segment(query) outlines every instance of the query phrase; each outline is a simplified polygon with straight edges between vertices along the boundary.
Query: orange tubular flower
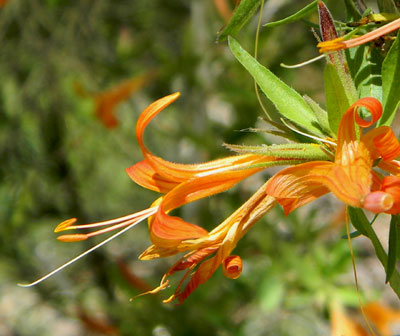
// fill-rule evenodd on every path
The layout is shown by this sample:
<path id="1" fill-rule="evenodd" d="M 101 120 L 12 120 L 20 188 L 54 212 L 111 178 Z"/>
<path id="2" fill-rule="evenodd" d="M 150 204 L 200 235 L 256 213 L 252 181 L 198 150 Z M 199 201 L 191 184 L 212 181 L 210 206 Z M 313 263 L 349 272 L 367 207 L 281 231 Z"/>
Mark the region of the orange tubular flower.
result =
<path id="1" fill-rule="evenodd" d="M 389 127 L 383 126 L 372 130 L 359 138 L 355 126 L 355 122 L 362 128 L 369 127 L 381 117 L 382 109 L 380 102 L 374 98 L 364 98 L 359 100 L 350 107 L 343 116 L 339 127 L 336 152 L 334 162 L 320 161 L 309 162 L 285 169 L 274 176 L 267 183 L 266 192 L 275 198 L 283 207 L 286 214 L 303 205 L 329 192 L 333 193 L 341 200 L 351 206 L 364 208 L 375 213 L 385 212 L 392 214 L 400 212 L 400 177 L 394 176 L 388 176 L 382 179 L 378 173 L 373 170 L 375 161 L 381 169 L 399 166 L 397 161 L 393 161 L 400 153 L 400 145 Z M 371 115 L 371 121 L 366 121 L 359 116 L 358 111 L 361 107 L 368 109 Z"/>
<path id="2" fill-rule="evenodd" d="M 354 207 L 361 207 L 374 212 L 400 213 L 400 177 L 390 176 L 383 178 L 373 170 L 374 164 L 394 175 L 400 175 L 400 164 L 394 160 L 400 153 L 400 145 L 389 127 L 378 127 L 359 137 L 360 130 L 356 129 L 355 122 L 361 127 L 369 127 L 381 117 L 382 109 L 381 104 L 375 98 L 363 98 L 351 106 L 344 115 L 339 126 L 336 152 L 334 161 L 309 161 L 297 158 L 284 159 L 260 154 L 248 154 L 233 156 L 204 163 L 188 165 L 169 162 L 151 153 L 143 143 L 143 134 L 148 124 L 157 114 L 179 97 L 179 92 L 157 100 L 145 109 L 138 120 L 136 131 L 137 139 L 145 159 L 128 168 L 127 173 L 136 183 L 144 187 L 165 194 L 154 202 L 150 208 L 118 219 L 97 223 L 81 225 L 74 225 L 75 219 L 66 220 L 56 228 L 56 232 L 65 230 L 106 226 L 106 228 L 86 234 L 63 235 L 57 238 L 63 241 L 78 241 L 101 233 L 123 228 L 117 235 L 147 218 L 152 245 L 139 257 L 142 261 L 174 255 L 183 252 L 187 253 L 167 271 L 158 287 L 143 294 L 154 294 L 166 288 L 169 283 L 168 277 L 179 271 L 186 271 L 173 295 L 163 302 L 169 302 L 175 299 L 181 303 L 201 284 L 207 281 L 220 265 L 226 277 L 234 279 L 240 276 L 242 268 L 242 262 L 239 256 L 231 254 L 240 239 L 261 217 L 279 202 L 284 208 L 286 214 L 303 205 L 329 192 L 333 192 L 339 199 Z M 225 191 L 247 177 L 260 171 L 268 166 L 285 164 L 295 165 L 285 169 L 270 179 L 246 202 L 221 224 L 209 232 L 201 227 L 174 216 L 170 216 L 169 212 L 185 204 Z M 358 111 L 361 107 L 366 108 L 371 113 L 371 121 L 367 122 L 359 116 Z"/>
<path id="3" fill-rule="evenodd" d="M 154 202 L 150 208 L 127 216 L 103 222 L 75 226 L 76 218 L 67 220 L 57 226 L 56 232 L 74 229 L 85 229 L 105 227 L 96 231 L 84 234 L 69 234 L 58 236 L 59 240 L 67 242 L 79 241 L 103 233 L 122 228 L 121 232 L 148 218 L 150 237 L 153 244 L 139 258 L 146 260 L 174 255 L 181 252 L 188 252 L 179 262 L 166 273 L 159 287 L 146 293 L 155 293 L 167 286 L 169 275 L 181 270 L 187 271 L 176 291 L 169 301 L 175 298 L 182 302 L 197 286 L 206 281 L 216 270 L 221 265 L 225 275 L 230 278 L 236 278 L 240 275 L 242 266 L 240 257 L 230 255 L 238 241 L 256 221 L 276 204 L 276 200 L 265 193 L 265 185 L 226 220 L 210 232 L 197 225 L 189 223 L 178 217 L 170 216 L 169 212 L 183 205 L 224 191 L 232 187 L 242 180 L 262 170 L 267 166 L 302 163 L 305 159 L 294 158 L 290 159 L 254 154 L 237 155 L 200 164 L 180 164 L 167 161 L 151 153 L 143 143 L 143 134 L 148 124 L 157 114 L 179 97 L 179 92 L 160 99 L 148 106 L 139 117 L 136 129 L 136 137 L 145 159 L 125 170 L 134 182 L 144 187 L 165 194 Z M 181 291 L 181 284 L 197 266 L 186 287 Z"/>
<path id="4" fill-rule="evenodd" d="M 319 49 L 320 53 L 330 52 L 355 47 L 372 41 L 380 37 L 390 33 L 400 28 L 400 18 L 399 18 L 381 27 L 363 35 L 350 40 L 346 40 L 342 37 L 337 38 L 332 40 L 320 42 L 317 46 Z"/>

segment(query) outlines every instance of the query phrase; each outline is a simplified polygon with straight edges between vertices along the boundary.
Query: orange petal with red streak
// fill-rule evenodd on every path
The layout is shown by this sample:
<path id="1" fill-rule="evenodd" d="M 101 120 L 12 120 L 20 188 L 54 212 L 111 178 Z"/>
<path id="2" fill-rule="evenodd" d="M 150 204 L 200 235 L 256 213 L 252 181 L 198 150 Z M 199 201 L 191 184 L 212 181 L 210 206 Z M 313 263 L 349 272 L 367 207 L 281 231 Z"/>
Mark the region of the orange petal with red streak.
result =
<path id="1" fill-rule="evenodd" d="M 400 176 L 400 162 L 392 160 L 393 161 L 381 161 L 378 165 L 378 167 L 388 172 L 393 175 L 398 176 Z"/>
<path id="2" fill-rule="evenodd" d="M 158 211 L 150 223 L 150 236 L 153 243 L 158 246 L 167 248 L 173 246 L 178 245 L 182 240 L 187 239 L 199 238 L 208 234 L 205 230 L 193 224 L 184 221 L 177 217 L 171 217 L 165 213 L 183 205 L 197 200 L 206 197 L 222 192 L 232 187 L 243 179 L 259 171 L 262 168 L 253 168 L 253 169 L 233 171 L 222 172 L 206 176 L 198 177 L 183 183 L 178 186 L 165 195 Z"/>
<path id="3" fill-rule="evenodd" d="M 126 171 L 129 176 L 134 182 L 143 187 L 152 190 L 162 193 L 165 193 L 177 186 L 177 182 L 170 181 L 160 176 L 149 164 L 147 160 L 143 160 L 135 164 L 130 167 L 126 168 Z"/>
<path id="4" fill-rule="evenodd" d="M 338 134 L 337 149 L 335 157 L 335 161 L 340 160 L 342 154 L 342 149 L 345 144 L 358 140 L 357 139 L 354 120 L 361 127 L 365 128 L 370 126 L 377 121 L 378 121 L 382 114 L 382 106 L 380 102 L 376 99 L 371 97 L 368 97 L 360 99 L 351 106 L 348 109 L 343 116 L 339 125 Z M 371 114 L 371 120 L 367 121 L 361 118 L 358 113 L 358 109 L 361 107 L 368 109 Z"/>
<path id="5" fill-rule="evenodd" d="M 222 266 L 223 272 L 225 276 L 231 279 L 236 279 L 241 275 L 242 269 L 242 261 L 240 257 L 236 255 L 231 255 L 224 259 Z"/>
<path id="6" fill-rule="evenodd" d="M 390 127 L 386 126 L 381 126 L 370 131 L 365 135 L 361 139 L 366 145 L 370 151 L 374 159 L 381 157 L 384 161 L 388 161 L 392 160 L 396 158 L 400 155 L 400 144 L 395 135 Z"/>
<path id="7" fill-rule="evenodd" d="M 327 178 L 334 164 L 329 162 L 323 162 L 315 161 L 294 166 L 285 169 L 275 175 L 267 182 L 266 191 L 267 194 L 275 198 L 282 206 L 286 215 L 299 207 L 315 200 L 330 191 L 325 184 Z"/>
<path id="8" fill-rule="evenodd" d="M 400 177 L 396 176 L 385 176 L 382 182 L 381 188 L 380 190 L 391 195 L 393 199 L 393 205 L 390 210 L 389 210 L 385 212 L 391 214 L 396 214 L 400 213 Z"/>
<path id="9" fill-rule="evenodd" d="M 202 263 L 192 276 L 188 283 L 184 289 L 181 293 L 176 293 L 175 296 L 179 301 L 179 303 L 183 303 L 184 300 L 200 285 L 208 281 L 208 280 L 219 266 L 219 264 L 215 262 L 215 257 L 207 260 Z"/>
<path id="10" fill-rule="evenodd" d="M 144 132 L 147 126 L 155 116 L 179 97 L 180 93 L 175 93 L 162 98 L 149 105 L 141 114 L 138 120 L 136 128 L 136 134 L 137 140 L 148 165 L 151 166 L 153 171 L 159 174 L 158 178 L 171 183 L 181 183 L 193 177 L 198 174 L 209 172 L 242 164 L 257 163 L 260 159 L 260 155 L 249 154 L 234 156 L 197 164 L 182 164 L 170 162 L 152 154 L 144 144 L 143 137 Z M 132 172 L 133 166 L 130 170 L 130 175 L 135 175 Z M 154 191 L 156 188 L 150 182 L 150 184 Z M 152 176 L 149 172 L 146 174 Z"/>

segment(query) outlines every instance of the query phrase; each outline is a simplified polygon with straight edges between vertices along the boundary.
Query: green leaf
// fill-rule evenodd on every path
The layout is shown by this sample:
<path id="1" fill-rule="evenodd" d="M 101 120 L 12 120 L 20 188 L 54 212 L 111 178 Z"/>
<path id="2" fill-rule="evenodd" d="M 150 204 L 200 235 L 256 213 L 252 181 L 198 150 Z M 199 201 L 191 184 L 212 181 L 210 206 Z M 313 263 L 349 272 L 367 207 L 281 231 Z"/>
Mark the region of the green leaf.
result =
<path id="1" fill-rule="evenodd" d="M 319 125 L 324 132 L 329 136 L 333 136 L 333 134 L 331 130 L 329 125 L 328 114 L 325 110 L 320 107 L 318 103 L 313 100 L 313 99 L 306 95 L 304 95 L 303 98 L 313 111 L 318 121 Z"/>
<path id="2" fill-rule="evenodd" d="M 350 207 L 348 207 L 348 212 L 353 225 L 357 230 L 370 239 L 373 245 L 376 254 L 378 258 L 386 270 L 388 262 L 388 257 L 377 236 L 375 232 L 369 223 L 362 209 Z M 400 299 L 400 276 L 397 270 L 394 270 L 392 275 L 389 280 L 390 285 L 394 291 Z"/>
<path id="3" fill-rule="evenodd" d="M 285 24 L 297 21 L 301 19 L 314 11 L 317 7 L 318 0 L 316 0 L 311 3 L 300 10 L 294 14 L 289 16 L 284 19 L 277 21 L 268 23 L 263 26 L 267 27 L 274 27 Z"/>
<path id="4" fill-rule="evenodd" d="M 322 150 L 320 146 L 316 144 L 291 144 L 273 145 L 269 146 L 265 145 L 257 146 L 250 146 L 240 145 L 224 144 L 224 146 L 233 151 L 240 153 L 249 153 L 288 159 L 313 160 L 329 160 L 329 157 L 324 150 Z"/>
<path id="5" fill-rule="evenodd" d="M 324 80 L 326 100 L 326 105 L 328 113 L 328 119 L 330 128 L 336 135 L 337 133 L 339 124 L 342 116 L 346 110 L 350 107 L 353 102 L 352 97 L 349 97 L 349 93 L 344 86 L 340 77 L 334 65 L 330 63 L 327 63 L 324 72 Z"/>
<path id="6" fill-rule="evenodd" d="M 398 13 L 397 7 L 396 6 L 393 0 L 377 0 L 378 6 L 380 12 L 393 13 Z"/>
<path id="7" fill-rule="evenodd" d="M 381 70 L 383 58 L 380 51 L 375 48 L 371 51 L 368 45 L 364 45 L 359 47 L 346 50 L 346 56 L 348 61 L 348 65 L 356 87 L 359 97 L 374 97 L 381 101 L 382 99 L 382 85 Z"/>
<path id="8" fill-rule="evenodd" d="M 259 6 L 261 0 L 242 0 L 236 9 L 232 17 L 226 26 L 219 33 L 217 39 L 218 42 L 226 39 L 230 35 L 234 35 L 239 32 L 246 23 L 254 14 Z"/>
<path id="9" fill-rule="evenodd" d="M 350 232 L 350 237 L 351 239 L 356 238 L 362 235 L 362 233 L 356 230 L 357 231 L 355 231 L 351 233 Z M 370 223 L 370 225 L 374 225 L 372 224 L 374 223 L 378 216 L 378 214 L 376 214 Z M 343 239 L 348 239 L 348 238 L 347 234 L 340 237 Z"/>
<path id="10" fill-rule="evenodd" d="M 233 54 L 238 60 L 242 64 L 255 80 L 261 89 L 272 102 L 280 113 L 287 118 L 311 132 L 321 135 L 322 133 L 318 125 L 318 122 L 312 110 L 299 94 L 283 82 L 269 70 L 263 66 L 247 52 L 246 52 L 234 38 L 229 37 L 229 45 Z"/>
<path id="11" fill-rule="evenodd" d="M 358 10 L 353 0 L 344 0 L 345 5 L 346 9 L 346 13 L 347 21 L 357 21 L 361 19 L 361 15 Z"/>
<path id="12" fill-rule="evenodd" d="M 390 125 L 392 122 L 395 115 L 400 102 L 400 29 L 395 40 L 382 64 L 382 88 L 383 94 L 382 96 L 383 112 L 382 118 L 379 120 L 378 125 Z"/>
<path id="13" fill-rule="evenodd" d="M 386 269 L 386 283 L 389 281 L 392 276 L 396 266 L 397 256 L 397 251 L 399 242 L 398 241 L 398 226 L 400 223 L 399 216 L 395 215 L 392 215 L 390 225 L 388 249 L 388 261 Z"/>

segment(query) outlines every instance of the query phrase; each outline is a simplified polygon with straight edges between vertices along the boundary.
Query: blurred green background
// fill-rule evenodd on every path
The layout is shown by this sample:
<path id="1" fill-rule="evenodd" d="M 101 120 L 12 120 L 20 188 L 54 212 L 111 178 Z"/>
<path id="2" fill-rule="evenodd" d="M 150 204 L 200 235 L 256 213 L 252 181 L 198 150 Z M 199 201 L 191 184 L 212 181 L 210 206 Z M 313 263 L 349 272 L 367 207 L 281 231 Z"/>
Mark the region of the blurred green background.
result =
<path id="1" fill-rule="evenodd" d="M 146 143 L 156 153 L 169 160 L 188 163 L 205 161 L 230 154 L 221 146 L 224 142 L 237 144 L 266 143 L 271 140 L 265 134 L 241 131 L 250 127 L 265 127 L 258 119 L 263 113 L 256 99 L 252 79 L 230 53 L 226 43 L 215 44 L 217 33 L 226 21 L 217 4 L 224 3 L 233 9 L 233 1 L 204 0 L 178 1 L 113 0 L 81 1 L 56 0 L 36 1 L 8 0 L 0 9 L 0 335 L 305 335 L 326 335 L 330 333 L 329 306 L 336 301 L 350 308 L 358 308 L 348 245 L 341 237 L 345 232 L 342 222 L 344 207 L 328 197 L 285 218 L 280 208 L 270 213 L 241 241 L 235 252 L 244 259 L 244 272 L 238 280 L 229 280 L 219 271 L 205 284 L 201 286 L 181 306 L 165 305 L 160 301 L 170 295 L 171 289 L 154 296 L 143 296 L 129 303 L 129 298 L 158 285 L 163 274 L 176 259 L 141 262 L 136 258 L 150 243 L 145 222 L 42 284 L 28 289 L 17 287 L 16 283 L 33 281 L 101 240 L 102 236 L 80 243 L 60 243 L 53 232 L 58 223 L 70 217 L 78 217 L 80 223 L 98 221 L 131 213 L 148 207 L 157 195 L 134 184 L 123 170 L 142 158 L 134 134 L 136 120 L 141 111 L 155 99 L 180 90 L 182 97 L 154 120 L 146 133 Z M 315 38 L 305 21 L 261 32 L 259 60 L 291 86 L 323 104 L 322 61 L 296 70 L 283 69 L 279 63 L 298 63 L 317 55 Z M 226 193 L 183 207 L 177 214 L 208 229 L 213 228 L 246 200 L 272 172 L 266 172 L 251 178 Z M 368 243 L 361 238 L 355 242 L 363 299 L 396 302 L 395 295 L 389 290 L 383 291 L 384 275 Z M 112 108 L 118 121 L 117 127 L 107 127 L 96 112 L 100 94 L 127 80 L 139 81 L 143 76 L 147 79 L 126 99 Z M 264 8 L 262 23 L 282 18 L 305 6 L 309 1 L 269 0 Z M 239 42 L 248 50 L 253 50 L 257 16 L 238 35 Z M 327 4 L 337 18 L 344 19 L 344 8 L 341 2 L 327 0 Z M 316 13 L 308 19 L 317 24 Z"/>

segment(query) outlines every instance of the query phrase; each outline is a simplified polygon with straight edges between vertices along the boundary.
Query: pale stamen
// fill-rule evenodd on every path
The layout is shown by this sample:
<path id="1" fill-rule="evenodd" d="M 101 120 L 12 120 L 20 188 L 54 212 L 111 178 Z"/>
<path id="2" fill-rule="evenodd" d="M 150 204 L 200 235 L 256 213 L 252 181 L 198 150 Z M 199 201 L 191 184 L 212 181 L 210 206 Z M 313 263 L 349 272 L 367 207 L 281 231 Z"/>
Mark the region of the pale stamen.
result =
<path id="1" fill-rule="evenodd" d="M 156 213 L 158 207 L 151 207 L 152 211 L 147 213 L 148 214 L 144 216 L 139 220 L 134 222 L 120 231 L 111 236 L 103 241 L 84 252 L 59 267 L 35 281 L 31 283 L 25 284 L 18 284 L 18 286 L 23 287 L 31 287 L 47 279 L 80 259 L 89 254 L 100 247 L 106 244 L 115 238 L 127 231 L 140 222 L 145 219 Z"/>
<path id="2" fill-rule="evenodd" d="M 150 216 L 146 214 L 140 217 L 131 219 L 132 220 L 125 221 L 107 228 L 102 229 L 92 232 L 85 234 L 76 234 L 79 239 L 77 240 L 82 240 L 98 235 L 118 229 L 129 225 L 136 222 L 141 221 L 146 218 Z M 70 241 L 70 237 L 72 240 L 75 235 L 75 234 L 71 234 L 73 235 L 63 235 L 56 238 L 62 241 Z M 68 237 L 68 239 L 63 239 L 63 237 Z M 77 227 L 78 229 L 81 227 Z"/>
<path id="3" fill-rule="evenodd" d="M 125 216 L 110 220 L 99 222 L 87 224 L 75 225 L 68 225 L 75 223 L 77 219 L 73 218 L 63 222 L 57 226 L 54 232 L 58 232 L 67 230 L 76 229 L 94 228 L 95 227 L 104 226 L 118 223 L 125 222 L 131 219 L 137 218 L 143 215 L 147 215 L 148 213 L 153 212 L 153 208 L 150 208 Z"/>
<path id="4" fill-rule="evenodd" d="M 284 123 L 284 125 L 294 132 L 302 135 L 315 140 L 332 145 L 336 147 L 337 145 L 336 143 L 326 139 L 311 135 L 304 132 L 300 131 L 291 125 L 286 121 L 283 119 L 280 120 Z"/>
<path id="5" fill-rule="evenodd" d="M 318 56 L 313 58 L 297 64 L 292 65 L 288 65 L 283 63 L 280 63 L 280 66 L 286 68 L 292 69 L 295 68 L 299 68 L 307 65 L 317 61 L 321 59 L 325 58 L 325 55 L 320 55 Z"/>

